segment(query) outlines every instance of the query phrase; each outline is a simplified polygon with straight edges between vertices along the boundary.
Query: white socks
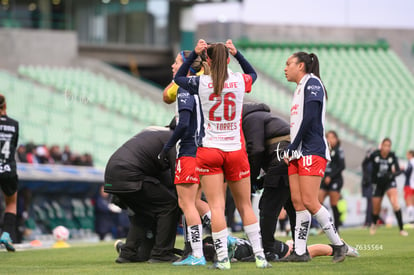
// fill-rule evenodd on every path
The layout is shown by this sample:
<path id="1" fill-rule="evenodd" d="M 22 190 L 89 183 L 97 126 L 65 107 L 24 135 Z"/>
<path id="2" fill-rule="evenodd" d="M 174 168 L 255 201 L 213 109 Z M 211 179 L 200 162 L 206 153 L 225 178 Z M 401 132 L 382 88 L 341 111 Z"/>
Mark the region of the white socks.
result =
<path id="1" fill-rule="evenodd" d="M 192 255 L 195 257 L 199 258 L 203 256 L 203 252 L 202 233 L 202 226 L 203 225 L 199 224 L 197 225 L 189 226 L 187 227 L 188 233 L 188 239 L 190 243 L 192 250 Z"/>
<path id="2" fill-rule="evenodd" d="M 253 251 L 255 255 L 256 256 L 260 256 L 264 258 L 265 256 L 263 251 L 262 242 L 259 223 L 255 223 L 250 225 L 244 226 L 244 230 L 252 246 Z"/>
<path id="3" fill-rule="evenodd" d="M 201 219 L 203 227 L 203 235 L 211 235 L 211 211 L 208 211 L 208 212 L 203 215 L 202 215 Z"/>
<path id="4" fill-rule="evenodd" d="M 221 231 L 217 232 L 212 232 L 212 236 L 214 243 L 215 250 L 217 255 L 217 260 L 220 261 L 225 260 L 223 259 L 228 258 L 228 253 L 227 240 L 228 232 L 227 228 L 226 228 Z"/>
<path id="5" fill-rule="evenodd" d="M 407 209 L 407 214 L 408 222 L 413 222 L 414 220 L 414 206 L 408 206 Z"/>
<path id="6" fill-rule="evenodd" d="M 202 217 L 203 222 L 205 218 L 206 219 L 207 218 L 210 222 L 211 220 L 211 211 L 206 212 Z"/>
<path id="7" fill-rule="evenodd" d="M 302 255 L 306 253 L 307 245 L 307 240 L 311 223 L 311 215 L 308 210 L 305 210 L 301 211 L 296 211 L 296 221 L 294 241 L 295 246 L 295 251 L 297 255 Z"/>
<path id="8" fill-rule="evenodd" d="M 333 245 L 342 245 L 343 243 L 341 240 L 333 223 L 332 216 L 331 218 L 330 214 L 327 209 L 323 206 L 319 209 L 319 210 L 314 216 L 329 239 Z"/>

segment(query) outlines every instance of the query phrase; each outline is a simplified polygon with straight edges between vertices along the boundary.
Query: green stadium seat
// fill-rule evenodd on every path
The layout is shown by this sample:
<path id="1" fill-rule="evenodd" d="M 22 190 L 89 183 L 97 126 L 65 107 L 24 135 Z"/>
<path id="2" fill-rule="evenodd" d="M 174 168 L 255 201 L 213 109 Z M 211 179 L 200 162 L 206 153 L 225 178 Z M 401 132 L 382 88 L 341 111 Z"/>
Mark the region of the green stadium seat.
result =
<path id="1" fill-rule="evenodd" d="M 247 48 L 240 48 L 253 66 L 290 90 L 294 90 L 295 84 L 289 83 L 284 78 L 283 71 L 287 57 L 294 52 L 300 50 L 316 52 L 321 62 L 321 76 L 327 88 L 329 97 L 327 105 L 328 114 L 339 120 L 370 140 L 378 141 L 385 136 L 389 136 L 393 133 L 397 133 L 393 146 L 399 156 L 404 156 L 408 146 L 414 146 L 409 140 L 414 140 L 412 131 L 404 135 L 400 134 L 403 129 L 414 129 L 414 120 L 405 123 L 402 114 L 406 114 L 414 104 L 414 98 L 406 95 L 414 84 L 414 76 L 405 66 L 395 53 L 383 42 L 376 44 L 316 44 L 285 43 L 278 48 L 278 44 L 262 44 L 258 43 L 253 47 L 249 47 L 249 43 L 243 43 Z M 277 101 L 265 94 L 252 93 L 251 96 L 268 103 L 278 109 L 286 108 L 290 103 L 282 107 L 282 101 Z M 356 138 L 344 133 L 351 140 Z M 262 82 L 260 76 L 257 82 Z M 391 120 L 392 116 L 397 119 Z"/>

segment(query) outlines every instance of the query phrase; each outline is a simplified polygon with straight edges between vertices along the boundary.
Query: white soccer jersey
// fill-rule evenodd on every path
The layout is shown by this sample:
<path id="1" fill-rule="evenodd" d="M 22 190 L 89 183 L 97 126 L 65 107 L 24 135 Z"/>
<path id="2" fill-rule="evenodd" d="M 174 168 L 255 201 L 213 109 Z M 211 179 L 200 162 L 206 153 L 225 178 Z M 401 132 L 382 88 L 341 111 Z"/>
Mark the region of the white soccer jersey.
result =
<path id="1" fill-rule="evenodd" d="M 413 189 L 414 189 L 414 158 L 411 158 L 409 162 L 409 165 L 411 165 L 411 172 L 408 180 L 410 188 Z"/>
<path id="2" fill-rule="evenodd" d="M 291 110 L 290 121 L 290 135 L 292 144 L 293 143 L 298 140 L 298 146 L 294 149 L 295 151 L 291 152 L 294 159 L 298 159 L 302 156 L 311 155 L 318 155 L 330 161 L 330 154 L 329 149 L 325 135 L 325 129 L 324 125 L 325 119 L 326 105 L 325 90 L 319 78 L 312 74 L 306 74 L 299 83 L 294 93 Z M 301 133 L 300 138 L 298 135 L 301 128 L 304 117 L 304 104 L 311 101 L 319 101 L 322 105 L 321 116 L 317 121 L 313 121 L 312 127 L 305 133 Z"/>
<path id="3" fill-rule="evenodd" d="M 229 76 L 220 95 L 214 95 L 212 79 L 209 75 L 204 75 L 200 76 L 199 87 L 198 94 L 199 94 L 204 120 L 204 128 L 205 134 L 202 140 L 202 147 L 216 148 L 227 152 L 241 150 L 241 121 L 242 107 L 245 91 L 250 92 L 252 81 L 250 75 L 229 72 Z"/>

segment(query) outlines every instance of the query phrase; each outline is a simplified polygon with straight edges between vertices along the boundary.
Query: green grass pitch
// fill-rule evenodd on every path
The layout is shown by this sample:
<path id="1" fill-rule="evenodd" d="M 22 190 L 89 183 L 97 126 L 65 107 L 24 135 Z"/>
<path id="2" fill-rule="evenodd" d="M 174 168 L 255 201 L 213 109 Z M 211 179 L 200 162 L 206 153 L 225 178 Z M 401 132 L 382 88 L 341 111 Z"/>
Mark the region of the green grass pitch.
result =
<path id="1" fill-rule="evenodd" d="M 307 263 L 272 263 L 274 268 L 263 270 L 257 269 L 254 263 L 233 263 L 230 271 L 210 270 L 205 267 L 177 267 L 167 263 L 163 264 L 135 263 L 131 264 L 118 264 L 114 262 L 117 256 L 112 243 L 76 244 L 69 248 L 55 249 L 35 249 L 12 253 L 0 252 L 0 274 L 140 274 L 178 274 L 182 275 L 189 274 L 214 274 L 222 272 L 229 274 L 326 274 L 338 273 L 347 274 L 414 274 L 414 229 L 408 229 L 409 237 L 403 237 L 398 234 L 398 228 L 379 228 L 376 235 L 371 236 L 367 229 L 345 229 L 341 231 L 341 235 L 349 244 L 360 248 L 361 257 L 357 258 L 348 257 L 343 263 L 333 264 L 330 257 L 318 257 Z M 309 240 L 310 244 L 329 242 L 323 234 L 318 236 L 311 236 Z M 182 247 L 182 237 L 177 237 L 176 247 Z"/>

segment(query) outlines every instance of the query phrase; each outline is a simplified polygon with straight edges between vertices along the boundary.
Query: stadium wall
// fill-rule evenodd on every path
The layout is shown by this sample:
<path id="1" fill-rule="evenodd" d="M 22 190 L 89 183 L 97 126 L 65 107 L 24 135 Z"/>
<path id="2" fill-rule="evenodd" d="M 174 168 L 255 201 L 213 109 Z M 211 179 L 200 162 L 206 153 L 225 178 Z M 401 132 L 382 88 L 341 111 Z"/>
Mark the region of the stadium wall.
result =
<path id="1" fill-rule="evenodd" d="M 0 67 L 12 71 L 16 71 L 19 65 L 24 64 L 58 66 L 69 66 L 77 56 L 78 46 L 76 32 L 68 31 L 61 31 L 39 30 L 36 31 L 24 29 L 0 29 L 0 51 L 2 55 Z"/>
<path id="2" fill-rule="evenodd" d="M 374 43 L 381 39 L 385 40 L 389 43 L 391 47 L 413 71 L 414 65 L 414 56 L 412 50 L 414 39 L 414 31 L 409 29 L 388 29 L 337 27 L 325 27 L 296 25 L 272 25 L 246 24 L 238 22 L 231 22 L 225 23 L 215 22 L 209 23 L 199 24 L 197 30 L 197 37 L 205 39 L 208 41 L 225 41 L 226 38 L 239 39 L 246 38 L 252 41 L 287 42 L 312 42 L 335 43 Z"/>

